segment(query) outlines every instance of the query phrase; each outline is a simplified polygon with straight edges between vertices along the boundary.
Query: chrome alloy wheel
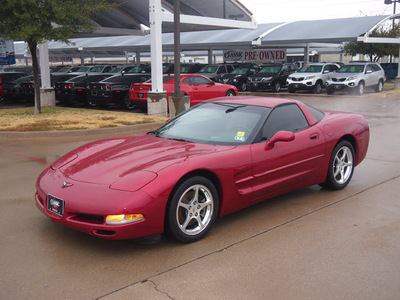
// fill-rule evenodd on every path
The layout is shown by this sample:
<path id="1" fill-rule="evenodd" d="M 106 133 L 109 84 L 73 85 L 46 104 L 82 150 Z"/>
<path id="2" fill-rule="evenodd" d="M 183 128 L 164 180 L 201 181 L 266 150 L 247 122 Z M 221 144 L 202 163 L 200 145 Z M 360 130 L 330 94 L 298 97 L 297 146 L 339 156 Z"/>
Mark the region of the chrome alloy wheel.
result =
<path id="1" fill-rule="evenodd" d="M 339 184 L 343 184 L 347 182 L 351 176 L 352 175 L 353 167 L 353 156 L 352 151 L 346 146 L 342 146 L 337 152 L 333 161 L 333 176 L 335 181 Z"/>
<path id="2" fill-rule="evenodd" d="M 207 228 L 212 219 L 214 208 L 214 200 L 211 191 L 206 186 L 199 184 L 191 186 L 183 193 L 178 202 L 176 209 L 176 221 L 181 231 L 187 235 L 197 235 Z"/>

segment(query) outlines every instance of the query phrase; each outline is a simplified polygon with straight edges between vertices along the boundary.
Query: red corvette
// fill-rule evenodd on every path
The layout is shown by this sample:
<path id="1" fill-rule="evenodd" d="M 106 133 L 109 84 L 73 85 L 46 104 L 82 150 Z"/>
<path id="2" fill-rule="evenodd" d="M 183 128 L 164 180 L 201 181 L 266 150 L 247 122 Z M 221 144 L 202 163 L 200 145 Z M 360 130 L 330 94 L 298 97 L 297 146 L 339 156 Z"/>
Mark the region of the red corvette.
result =
<path id="1" fill-rule="evenodd" d="M 37 181 L 36 203 L 39 209 L 53 221 L 101 238 L 114 239 L 131 239 L 150 236 L 159 237 L 166 230 L 177 240 L 186 243 L 197 241 L 206 235 L 217 218 L 264 200 L 293 190 L 317 184 L 333 189 L 342 189 L 350 182 L 354 169 L 366 156 L 369 140 L 369 125 L 363 116 L 352 113 L 321 111 L 295 100 L 272 98 L 239 96 L 205 101 L 170 120 L 156 131 L 141 135 L 107 139 L 89 143 L 70 152 L 55 162 L 41 174 Z"/>
<path id="2" fill-rule="evenodd" d="M 218 97 L 229 96 L 238 96 L 238 91 L 236 87 L 232 85 L 217 83 L 202 75 L 192 74 L 181 74 L 181 92 L 190 97 L 190 106 L 193 106 L 205 100 Z M 132 84 L 129 93 L 129 97 L 135 106 L 147 108 L 147 95 L 152 86 L 150 80 L 144 83 Z M 175 90 L 175 79 L 173 75 L 163 75 L 163 86 L 165 91 L 167 91 L 167 100 Z"/>

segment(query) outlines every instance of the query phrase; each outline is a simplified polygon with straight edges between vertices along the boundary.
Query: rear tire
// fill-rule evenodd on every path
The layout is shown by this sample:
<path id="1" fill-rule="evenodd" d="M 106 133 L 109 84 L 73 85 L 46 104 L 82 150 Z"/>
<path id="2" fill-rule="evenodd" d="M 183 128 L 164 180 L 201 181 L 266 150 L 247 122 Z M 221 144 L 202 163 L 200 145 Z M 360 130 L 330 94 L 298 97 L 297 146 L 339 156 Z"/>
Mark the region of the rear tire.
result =
<path id="1" fill-rule="evenodd" d="M 236 95 L 235 91 L 231 90 L 227 91 L 228 92 L 224 95 L 227 97 L 234 96 L 236 96 Z"/>
<path id="2" fill-rule="evenodd" d="M 121 105 L 122 107 L 123 108 L 127 110 L 131 110 L 135 108 L 136 106 L 133 101 L 132 102 L 129 98 L 129 93 L 127 93 L 123 96 Z"/>
<path id="3" fill-rule="evenodd" d="M 379 80 L 379 81 L 375 89 L 376 92 L 379 93 L 383 91 L 384 84 L 383 80 Z"/>

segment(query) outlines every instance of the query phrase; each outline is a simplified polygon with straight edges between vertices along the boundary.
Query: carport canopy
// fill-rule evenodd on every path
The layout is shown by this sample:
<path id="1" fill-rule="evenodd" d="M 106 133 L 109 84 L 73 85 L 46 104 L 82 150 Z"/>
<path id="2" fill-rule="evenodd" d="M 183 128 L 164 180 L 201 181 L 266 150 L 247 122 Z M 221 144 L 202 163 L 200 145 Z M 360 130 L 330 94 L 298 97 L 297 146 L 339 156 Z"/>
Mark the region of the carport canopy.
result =
<path id="1" fill-rule="evenodd" d="M 364 34 L 387 19 L 387 16 L 370 16 L 366 17 L 345 18 L 325 20 L 299 21 L 287 23 L 276 23 L 258 24 L 257 29 L 224 29 L 209 31 L 181 32 L 181 47 L 183 51 L 196 51 L 223 50 L 247 48 L 307 48 L 327 48 L 331 47 L 336 48 L 342 43 L 356 41 L 358 37 Z M 49 47 L 50 56 L 61 57 L 65 56 L 78 57 L 82 56 L 82 49 L 86 57 L 100 57 L 123 56 L 125 52 L 150 52 L 150 36 L 116 36 L 112 37 L 99 37 L 71 39 L 72 44 L 68 45 L 60 42 L 50 42 Z M 172 51 L 174 43 L 173 33 L 166 32 L 162 34 L 163 51 Z"/>
<path id="2" fill-rule="evenodd" d="M 101 36 L 135 34 L 144 34 L 151 33 L 150 39 L 152 63 L 152 91 L 159 92 L 163 92 L 162 75 L 162 31 L 167 32 L 172 31 L 175 25 L 174 21 L 174 3 L 179 3 L 180 12 L 177 13 L 180 15 L 180 31 L 191 30 L 209 30 L 221 27 L 230 28 L 246 28 L 253 29 L 257 26 L 251 14 L 239 1 L 233 0 L 224 0 L 220 1 L 208 0 L 151 0 L 147 1 L 139 0 L 114 0 L 121 5 L 108 11 L 99 12 L 94 19 L 98 29 L 90 36 Z M 40 55 L 42 78 L 42 88 L 46 89 L 50 87 L 50 80 L 48 63 L 49 59 L 48 52 L 48 44 L 40 45 Z"/>

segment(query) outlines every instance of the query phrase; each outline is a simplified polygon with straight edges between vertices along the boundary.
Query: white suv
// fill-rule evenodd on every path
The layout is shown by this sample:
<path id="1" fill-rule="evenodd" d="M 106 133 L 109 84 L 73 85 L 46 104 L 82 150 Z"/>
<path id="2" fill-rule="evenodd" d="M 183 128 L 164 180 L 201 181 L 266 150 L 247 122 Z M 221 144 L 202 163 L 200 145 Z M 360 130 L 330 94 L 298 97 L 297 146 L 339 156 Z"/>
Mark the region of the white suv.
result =
<path id="1" fill-rule="evenodd" d="M 336 90 L 349 89 L 355 94 L 360 95 L 364 93 L 366 87 L 370 87 L 374 88 L 376 92 L 381 92 L 383 89 L 385 79 L 385 73 L 381 66 L 377 63 L 365 62 L 355 62 L 343 66 L 337 71 L 329 77 L 326 83 L 327 89 L 327 94 L 333 94 Z"/>
<path id="2" fill-rule="evenodd" d="M 316 94 L 320 93 L 325 85 L 326 80 L 331 73 L 339 69 L 341 67 L 334 63 L 313 63 L 302 67 L 302 68 L 295 73 L 291 74 L 287 79 L 288 92 L 293 93 L 297 90 L 312 90 Z"/>

